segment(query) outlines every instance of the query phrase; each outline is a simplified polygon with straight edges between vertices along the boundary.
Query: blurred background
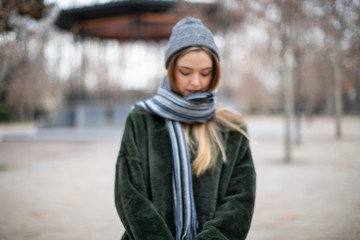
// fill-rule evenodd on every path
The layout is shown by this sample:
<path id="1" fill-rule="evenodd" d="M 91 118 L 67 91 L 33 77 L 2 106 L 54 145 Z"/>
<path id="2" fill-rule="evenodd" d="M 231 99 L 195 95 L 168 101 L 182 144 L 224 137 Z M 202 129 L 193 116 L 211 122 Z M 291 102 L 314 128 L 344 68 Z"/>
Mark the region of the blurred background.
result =
<path id="1" fill-rule="evenodd" d="M 258 195 L 253 224 L 248 239 L 360 239 L 360 178 L 360 0 L 182 0 L 84 0 L 80 1 L 60 0 L 1 0 L 0 5 L 0 239 L 119 239 L 123 230 L 113 203 L 113 189 L 114 169 L 124 121 L 133 104 L 154 95 L 165 73 L 164 56 L 171 29 L 176 22 L 186 16 L 198 17 L 212 30 L 221 53 L 222 79 L 218 94 L 218 101 L 226 104 L 243 115 L 249 126 L 255 165 L 258 173 Z"/>

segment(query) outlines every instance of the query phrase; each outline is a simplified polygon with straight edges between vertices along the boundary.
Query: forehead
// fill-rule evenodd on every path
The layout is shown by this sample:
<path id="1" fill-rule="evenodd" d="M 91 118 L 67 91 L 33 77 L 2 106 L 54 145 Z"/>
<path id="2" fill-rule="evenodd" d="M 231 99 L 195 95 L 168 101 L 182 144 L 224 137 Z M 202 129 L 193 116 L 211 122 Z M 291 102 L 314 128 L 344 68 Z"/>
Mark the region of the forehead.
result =
<path id="1" fill-rule="evenodd" d="M 185 67 L 196 68 L 207 68 L 212 67 L 212 59 L 205 51 L 199 50 L 195 50 L 197 51 L 191 51 L 182 56 L 180 56 L 177 60 L 177 65 L 181 67 L 181 66 Z"/>

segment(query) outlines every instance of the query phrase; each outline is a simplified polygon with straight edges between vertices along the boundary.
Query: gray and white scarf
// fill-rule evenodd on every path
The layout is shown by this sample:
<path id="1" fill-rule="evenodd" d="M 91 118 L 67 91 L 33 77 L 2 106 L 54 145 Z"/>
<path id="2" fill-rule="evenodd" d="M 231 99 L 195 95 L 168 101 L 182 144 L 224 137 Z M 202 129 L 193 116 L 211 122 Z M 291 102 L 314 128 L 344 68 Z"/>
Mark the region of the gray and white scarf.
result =
<path id="1" fill-rule="evenodd" d="M 174 214 L 177 240 L 187 239 L 191 240 L 196 238 L 197 224 L 197 217 L 193 193 L 191 169 L 189 155 L 187 148 L 182 125 L 181 122 L 190 123 L 205 122 L 213 117 L 215 110 L 215 93 L 204 92 L 193 94 L 183 97 L 173 92 L 170 87 L 167 77 L 165 77 L 155 96 L 145 101 L 138 102 L 135 104 L 165 119 L 170 136 L 172 148 L 174 165 L 172 177 L 172 181 L 174 202 Z"/>

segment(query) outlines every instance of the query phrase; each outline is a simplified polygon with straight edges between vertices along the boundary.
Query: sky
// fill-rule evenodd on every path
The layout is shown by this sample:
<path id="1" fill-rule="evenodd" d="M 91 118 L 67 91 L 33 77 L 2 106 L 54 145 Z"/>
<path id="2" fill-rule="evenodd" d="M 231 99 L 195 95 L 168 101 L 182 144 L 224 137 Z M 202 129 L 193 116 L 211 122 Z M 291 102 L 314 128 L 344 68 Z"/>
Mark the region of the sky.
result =
<path id="1" fill-rule="evenodd" d="M 55 3 L 58 7 L 62 9 L 67 8 L 77 7 L 82 6 L 98 4 L 109 2 L 112 0 L 76 0 L 78 1 L 70 0 L 45 0 L 44 2 L 47 4 Z"/>
<path id="2" fill-rule="evenodd" d="M 77 1 L 71 0 L 45 0 L 43 1 L 47 4 L 54 3 L 61 9 L 71 8 L 76 7 L 91 5 L 100 4 L 113 1 L 119 1 L 117 0 L 75 0 Z M 188 1 L 197 2 L 211 2 L 215 0 L 190 0 Z"/>

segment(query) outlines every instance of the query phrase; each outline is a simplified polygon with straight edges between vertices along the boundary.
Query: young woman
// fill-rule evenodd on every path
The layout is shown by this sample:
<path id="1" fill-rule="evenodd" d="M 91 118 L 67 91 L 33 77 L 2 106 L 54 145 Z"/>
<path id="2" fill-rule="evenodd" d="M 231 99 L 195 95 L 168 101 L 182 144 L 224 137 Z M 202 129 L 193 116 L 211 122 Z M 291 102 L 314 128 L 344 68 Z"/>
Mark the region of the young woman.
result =
<path id="1" fill-rule="evenodd" d="M 240 116 L 221 105 L 216 104 L 214 92 L 220 81 L 219 53 L 211 32 L 198 19 L 187 17 L 180 21 L 174 26 L 165 57 L 165 63 L 168 73 L 154 97 L 142 102 L 138 102 L 129 115 L 126 122 L 116 167 L 115 192 L 115 204 L 122 222 L 126 230 L 122 239 L 207 239 L 245 239 L 250 228 L 255 198 L 255 186 L 256 178 L 245 124 Z"/>

